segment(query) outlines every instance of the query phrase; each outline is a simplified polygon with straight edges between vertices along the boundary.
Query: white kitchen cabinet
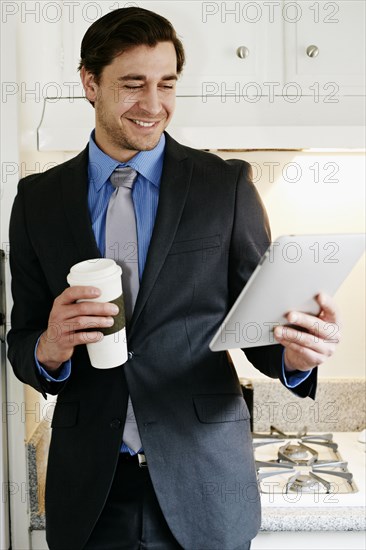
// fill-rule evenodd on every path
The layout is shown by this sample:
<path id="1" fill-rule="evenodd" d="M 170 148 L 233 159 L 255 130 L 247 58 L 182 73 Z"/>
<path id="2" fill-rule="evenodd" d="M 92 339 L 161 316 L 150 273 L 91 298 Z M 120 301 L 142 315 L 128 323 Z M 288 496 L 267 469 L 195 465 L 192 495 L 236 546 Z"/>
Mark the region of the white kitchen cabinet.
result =
<path id="1" fill-rule="evenodd" d="M 261 84 L 270 78 L 273 69 L 272 56 L 276 58 L 276 68 L 272 75 L 282 73 L 282 56 L 279 50 L 281 25 L 277 20 L 269 29 L 265 17 L 260 17 L 254 25 L 247 17 L 244 9 L 248 2 L 198 2 L 194 1 L 182 2 L 148 2 L 140 2 L 145 7 L 152 8 L 153 3 L 156 11 L 171 20 L 184 44 L 186 55 L 186 65 L 181 79 L 178 83 L 178 94 L 186 96 L 229 96 L 238 101 L 241 95 L 260 90 L 257 86 L 247 86 L 251 83 Z M 252 19 L 255 15 L 252 8 L 246 11 Z M 239 57 L 237 50 L 241 48 L 243 57 Z"/>
<path id="2" fill-rule="evenodd" d="M 275 1 L 260 0 L 255 2 L 181 2 L 147 1 L 138 3 L 144 7 L 154 9 L 172 21 L 183 41 L 187 54 L 187 63 L 179 89 L 180 93 L 203 96 L 210 93 L 210 82 L 212 95 L 240 96 L 245 95 L 308 95 L 316 98 L 318 94 L 329 98 L 330 103 L 337 95 L 365 95 L 365 2 L 361 0 L 343 0 L 332 2 L 327 0 Z M 244 58 L 239 57 L 240 48 L 245 49 Z"/>
<path id="3" fill-rule="evenodd" d="M 99 17 L 116 8 L 136 5 L 153 10 L 167 17 L 174 25 L 185 46 L 187 62 L 177 88 L 177 111 L 170 128 L 172 135 L 191 146 L 208 149 L 245 148 L 363 148 L 365 144 L 365 2 L 361 0 L 303 0 L 299 1 L 273 0 L 214 2 L 192 0 L 124 2 L 90 2 L 84 0 L 77 2 L 63 2 L 62 19 L 62 51 L 60 56 L 63 96 L 83 96 L 76 68 L 80 52 L 80 43 L 87 28 Z"/>
<path id="4" fill-rule="evenodd" d="M 317 93 L 326 97 L 326 102 L 333 102 L 338 96 L 349 95 L 365 95 L 365 16 L 365 2 L 361 0 L 343 0 L 339 2 L 331 2 L 327 1 L 317 2 L 305 0 L 299 3 L 296 17 L 300 19 L 295 24 L 285 23 L 284 30 L 285 78 L 287 82 L 296 82 L 302 87 L 312 92 L 315 98 Z"/>
<path id="5" fill-rule="evenodd" d="M 280 34 L 275 32 L 281 29 L 278 21 L 271 28 L 268 33 L 266 20 L 262 18 L 255 24 L 240 19 L 239 15 L 243 2 L 235 2 L 232 9 L 228 4 L 224 17 L 222 10 L 223 3 L 174 0 L 170 2 L 165 1 L 146 0 L 139 2 L 117 2 L 109 4 L 99 1 L 100 11 L 88 7 L 89 3 L 81 2 L 81 7 L 72 13 L 63 10 L 63 82 L 75 80 L 75 61 L 79 58 L 81 41 L 95 14 L 105 14 L 113 9 L 133 4 L 155 11 L 171 21 L 184 45 L 186 56 L 186 64 L 181 78 L 178 83 L 178 95 L 187 96 L 201 96 L 210 93 L 211 88 L 219 90 L 224 95 L 231 95 L 229 88 L 234 79 L 233 91 L 235 95 L 235 81 L 239 79 L 241 86 L 249 82 L 261 82 L 268 79 L 272 64 L 270 58 L 271 48 L 280 42 Z M 248 48 L 248 56 L 245 60 L 238 57 L 236 50 L 241 46 Z M 281 52 L 277 52 L 277 73 L 281 62 Z M 68 24 L 72 15 L 72 25 Z M 217 17 L 218 9 L 222 14 Z"/>

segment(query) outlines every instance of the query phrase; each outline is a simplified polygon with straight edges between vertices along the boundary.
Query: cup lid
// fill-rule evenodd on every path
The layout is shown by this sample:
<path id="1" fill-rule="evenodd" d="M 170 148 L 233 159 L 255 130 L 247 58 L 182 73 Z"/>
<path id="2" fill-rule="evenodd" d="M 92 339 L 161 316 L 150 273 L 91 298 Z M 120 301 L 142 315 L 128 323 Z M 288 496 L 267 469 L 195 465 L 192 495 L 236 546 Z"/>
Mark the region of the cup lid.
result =
<path id="1" fill-rule="evenodd" d="M 96 258 L 77 263 L 70 268 L 70 272 L 67 279 L 77 280 L 81 278 L 84 282 L 90 279 L 96 280 L 111 276 L 122 272 L 121 268 L 113 259 L 103 258 Z"/>

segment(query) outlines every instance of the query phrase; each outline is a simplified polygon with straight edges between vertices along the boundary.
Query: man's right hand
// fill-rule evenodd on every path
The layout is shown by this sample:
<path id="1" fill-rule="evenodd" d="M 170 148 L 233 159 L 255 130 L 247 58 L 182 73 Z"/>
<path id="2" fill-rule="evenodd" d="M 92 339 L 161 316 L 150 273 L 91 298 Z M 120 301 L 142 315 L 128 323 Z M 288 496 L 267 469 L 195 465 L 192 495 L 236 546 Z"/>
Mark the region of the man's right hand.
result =
<path id="1" fill-rule="evenodd" d="M 95 299 L 100 296 L 100 290 L 94 287 L 74 286 L 67 289 L 55 299 L 49 317 L 47 330 L 41 335 L 37 349 L 37 359 L 49 372 L 55 371 L 66 361 L 70 359 L 76 345 L 98 342 L 103 338 L 102 332 L 98 331 L 98 327 L 104 328 L 112 326 L 114 322 L 113 318 L 118 312 L 118 307 L 114 304 L 91 301 L 79 301 Z M 97 330 L 89 330 L 93 328 Z"/>

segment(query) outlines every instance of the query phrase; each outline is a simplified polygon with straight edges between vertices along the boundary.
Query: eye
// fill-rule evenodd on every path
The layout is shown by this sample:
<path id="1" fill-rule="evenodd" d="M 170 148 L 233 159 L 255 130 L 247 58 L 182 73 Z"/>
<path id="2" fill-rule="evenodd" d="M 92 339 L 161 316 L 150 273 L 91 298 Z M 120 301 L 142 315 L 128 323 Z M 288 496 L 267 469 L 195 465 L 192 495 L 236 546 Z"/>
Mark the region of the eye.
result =
<path id="1" fill-rule="evenodd" d="M 140 89 L 143 87 L 140 85 L 135 85 L 133 86 L 129 85 L 125 85 L 124 88 L 130 90 L 135 90 Z"/>

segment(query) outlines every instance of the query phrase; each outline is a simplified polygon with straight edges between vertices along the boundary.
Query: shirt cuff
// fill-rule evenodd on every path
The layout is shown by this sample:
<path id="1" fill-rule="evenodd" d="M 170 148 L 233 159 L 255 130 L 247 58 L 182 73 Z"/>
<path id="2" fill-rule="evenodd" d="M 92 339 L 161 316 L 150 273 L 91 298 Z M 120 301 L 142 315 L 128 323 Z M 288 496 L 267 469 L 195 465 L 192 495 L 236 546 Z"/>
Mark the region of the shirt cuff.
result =
<path id="1" fill-rule="evenodd" d="M 283 379 L 286 387 L 290 389 L 295 388 L 308 378 L 311 374 L 312 370 L 304 372 L 298 370 L 294 371 L 286 371 L 284 357 L 285 350 L 283 350 L 282 359 L 282 369 Z"/>
<path id="2" fill-rule="evenodd" d="M 60 368 L 57 378 L 52 377 L 49 372 L 45 370 L 39 362 L 37 358 L 37 350 L 40 338 L 38 338 L 35 348 L 34 353 L 35 362 L 40 374 L 49 382 L 62 382 L 66 380 L 70 376 L 71 372 L 71 360 L 64 362 Z"/>

